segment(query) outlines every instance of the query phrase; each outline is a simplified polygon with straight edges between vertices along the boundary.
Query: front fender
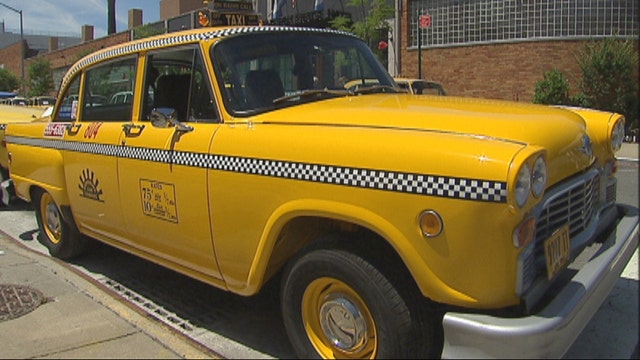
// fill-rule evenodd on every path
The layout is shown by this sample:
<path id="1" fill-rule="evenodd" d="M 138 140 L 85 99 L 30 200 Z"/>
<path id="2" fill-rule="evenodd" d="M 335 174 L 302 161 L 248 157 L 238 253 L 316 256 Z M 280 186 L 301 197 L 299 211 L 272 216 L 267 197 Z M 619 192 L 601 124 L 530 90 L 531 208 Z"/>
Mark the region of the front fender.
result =
<path id="1" fill-rule="evenodd" d="M 341 202 L 315 199 L 299 199 L 282 204 L 273 212 L 268 220 L 258 246 L 246 283 L 234 283 L 241 286 L 235 288 L 232 290 L 242 294 L 254 294 L 263 282 L 264 277 L 277 245 L 280 235 L 286 224 L 298 217 L 312 217 L 332 219 L 354 224 L 368 229 L 377 234 L 392 246 L 412 274 L 415 279 L 428 279 L 418 282 L 421 291 L 426 294 L 430 294 L 436 291 L 447 291 L 452 296 L 465 299 L 465 301 L 473 301 L 468 296 L 451 289 L 439 279 L 418 254 L 417 250 L 398 228 L 384 217 L 368 209 Z M 228 281 L 228 285 L 232 288 L 234 284 Z"/>

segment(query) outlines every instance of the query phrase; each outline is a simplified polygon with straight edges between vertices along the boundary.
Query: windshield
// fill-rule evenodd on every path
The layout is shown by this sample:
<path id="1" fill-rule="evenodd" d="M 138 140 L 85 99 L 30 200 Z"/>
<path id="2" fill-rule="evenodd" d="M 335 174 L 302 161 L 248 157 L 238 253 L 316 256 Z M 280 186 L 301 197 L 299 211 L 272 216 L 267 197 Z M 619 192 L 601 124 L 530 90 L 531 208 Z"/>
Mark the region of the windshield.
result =
<path id="1" fill-rule="evenodd" d="M 224 40 L 212 47 L 211 54 L 226 107 L 230 113 L 240 116 L 296 104 L 352 94 L 354 84 L 365 86 L 383 85 L 388 88 L 396 85 L 364 42 L 352 36 L 340 34 L 294 31 L 235 36 Z"/>

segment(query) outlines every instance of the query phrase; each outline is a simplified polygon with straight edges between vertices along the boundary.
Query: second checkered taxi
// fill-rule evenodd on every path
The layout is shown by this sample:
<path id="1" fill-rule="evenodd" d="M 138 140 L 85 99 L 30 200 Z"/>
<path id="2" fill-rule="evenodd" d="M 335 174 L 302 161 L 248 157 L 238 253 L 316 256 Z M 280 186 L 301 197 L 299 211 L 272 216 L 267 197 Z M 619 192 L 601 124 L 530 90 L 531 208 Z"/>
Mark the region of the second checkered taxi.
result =
<path id="1" fill-rule="evenodd" d="M 321 29 L 268 26 L 202 28 L 166 34 L 102 49 L 79 60 L 63 78 L 51 122 L 6 125 L 10 175 L 18 197 L 33 203 L 42 241 L 54 257 L 68 259 L 81 254 L 88 240 L 94 238 L 243 297 L 258 293 L 268 281 L 281 281 L 281 305 L 284 324 L 294 349 L 301 358 L 500 357 L 561 357 L 607 295 L 637 246 L 638 211 L 616 203 L 616 152 L 622 145 L 625 118 L 614 113 L 487 100 L 408 94 L 397 85 L 363 41 L 348 33 Z M 345 89 L 346 82 L 358 82 L 358 87 Z M 129 95 L 112 103 L 115 94 Z"/>

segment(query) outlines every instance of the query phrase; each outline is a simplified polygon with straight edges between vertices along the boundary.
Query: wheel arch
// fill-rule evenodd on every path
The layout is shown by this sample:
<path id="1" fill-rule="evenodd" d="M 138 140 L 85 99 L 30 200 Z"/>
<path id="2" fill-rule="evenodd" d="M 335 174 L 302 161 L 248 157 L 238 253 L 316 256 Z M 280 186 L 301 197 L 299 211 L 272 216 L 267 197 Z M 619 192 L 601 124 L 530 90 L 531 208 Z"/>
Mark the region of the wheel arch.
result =
<path id="1" fill-rule="evenodd" d="M 338 246 L 355 253 L 379 264 L 384 261 L 399 266 L 406 277 L 411 278 L 412 282 L 425 295 L 430 294 L 430 289 L 423 289 L 414 279 L 413 273 L 418 272 L 426 273 L 432 279 L 435 286 L 440 286 L 439 281 L 424 262 L 421 262 L 409 240 L 389 221 L 368 209 L 336 201 L 316 200 L 297 200 L 283 205 L 273 212 L 267 223 L 252 265 L 245 289 L 238 289 L 240 293 L 256 293 L 262 285 L 281 270 L 293 258 L 309 246 Z"/>
<path id="2" fill-rule="evenodd" d="M 58 206 L 60 209 L 61 215 L 69 222 L 75 224 L 68 199 L 68 194 L 65 188 L 60 188 L 44 184 L 30 184 L 27 191 L 28 197 L 24 198 L 23 199 L 31 203 L 33 208 L 37 211 L 37 207 L 39 204 L 34 203 L 40 192 L 47 192 Z"/>

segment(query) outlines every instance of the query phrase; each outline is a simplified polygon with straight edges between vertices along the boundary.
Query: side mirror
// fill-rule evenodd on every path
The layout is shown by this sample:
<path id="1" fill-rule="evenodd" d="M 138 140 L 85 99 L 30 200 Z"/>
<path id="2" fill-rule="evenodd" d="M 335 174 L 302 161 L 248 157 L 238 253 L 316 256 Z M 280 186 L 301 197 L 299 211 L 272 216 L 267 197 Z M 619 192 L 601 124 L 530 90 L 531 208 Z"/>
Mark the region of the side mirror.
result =
<path id="1" fill-rule="evenodd" d="M 174 126 L 177 131 L 184 132 L 190 132 L 194 128 L 177 120 L 177 112 L 172 108 L 155 108 L 149 116 L 152 126 L 159 128 L 168 128 Z"/>
<path id="2" fill-rule="evenodd" d="M 172 126 L 171 119 L 176 119 L 177 115 L 176 111 L 171 108 L 154 108 L 149 116 L 151 123 L 154 127 L 161 128 L 168 128 Z"/>

